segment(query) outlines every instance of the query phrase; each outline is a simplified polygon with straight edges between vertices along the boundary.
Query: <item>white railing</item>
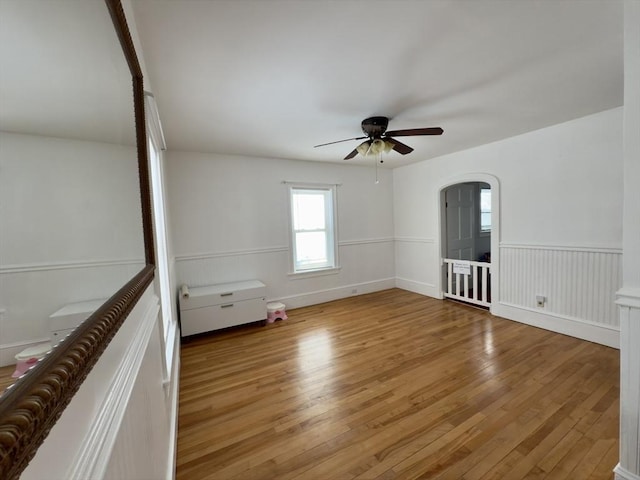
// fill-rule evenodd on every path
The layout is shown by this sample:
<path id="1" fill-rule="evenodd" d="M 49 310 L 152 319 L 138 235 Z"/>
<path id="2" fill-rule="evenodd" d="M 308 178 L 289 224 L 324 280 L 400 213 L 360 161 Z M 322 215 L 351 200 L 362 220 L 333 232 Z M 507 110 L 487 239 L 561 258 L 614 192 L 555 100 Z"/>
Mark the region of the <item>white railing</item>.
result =
<path id="1" fill-rule="evenodd" d="M 470 303 L 488 307 L 491 305 L 490 292 L 490 277 L 491 263 L 451 259 L 443 259 L 444 265 L 446 265 L 446 284 L 447 288 L 444 294 L 445 297 L 459 300 Z"/>

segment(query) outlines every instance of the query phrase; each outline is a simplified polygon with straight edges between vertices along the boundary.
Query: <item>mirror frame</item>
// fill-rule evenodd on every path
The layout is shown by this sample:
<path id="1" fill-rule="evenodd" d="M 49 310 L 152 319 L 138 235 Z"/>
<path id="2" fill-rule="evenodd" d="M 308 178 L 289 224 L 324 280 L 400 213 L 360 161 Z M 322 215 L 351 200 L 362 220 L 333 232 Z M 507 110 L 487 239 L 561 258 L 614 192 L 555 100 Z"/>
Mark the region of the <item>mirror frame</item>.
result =
<path id="1" fill-rule="evenodd" d="M 85 379 L 144 292 L 153 281 L 155 266 L 155 256 L 152 223 L 146 127 L 145 120 L 143 78 L 142 72 L 120 0 L 105 0 L 112 21 L 132 76 L 137 155 L 140 189 L 145 256 L 145 267 L 35 366 L 28 374 L 21 377 L 0 396 L 0 479 L 17 479 L 28 464 Z"/>

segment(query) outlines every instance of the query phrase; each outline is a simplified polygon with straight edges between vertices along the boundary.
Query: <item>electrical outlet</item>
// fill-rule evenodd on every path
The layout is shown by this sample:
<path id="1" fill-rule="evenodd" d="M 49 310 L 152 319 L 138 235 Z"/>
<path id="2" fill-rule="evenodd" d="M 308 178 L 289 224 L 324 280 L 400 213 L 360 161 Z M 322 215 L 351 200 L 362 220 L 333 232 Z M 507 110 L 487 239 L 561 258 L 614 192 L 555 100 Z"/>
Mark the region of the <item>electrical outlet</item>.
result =
<path id="1" fill-rule="evenodd" d="M 352 288 L 351 294 L 357 294 L 358 292 L 358 290 L 354 288 L 353 290 Z"/>
<path id="2" fill-rule="evenodd" d="M 537 295 L 536 297 L 536 301 L 537 307 L 542 308 L 544 307 L 546 302 L 546 298 L 545 296 Z"/>

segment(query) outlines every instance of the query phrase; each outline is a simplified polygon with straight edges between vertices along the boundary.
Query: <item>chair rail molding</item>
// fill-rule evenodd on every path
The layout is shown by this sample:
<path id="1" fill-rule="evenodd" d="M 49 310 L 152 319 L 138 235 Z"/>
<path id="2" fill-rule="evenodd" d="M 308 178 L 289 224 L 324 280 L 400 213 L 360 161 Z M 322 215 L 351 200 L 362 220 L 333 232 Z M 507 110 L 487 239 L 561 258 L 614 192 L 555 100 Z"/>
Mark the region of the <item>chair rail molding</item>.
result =
<path id="1" fill-rule="evenodd" d="M 616 292 L 616 304 L 620 306 L 633 308 L 640 309 L 640 288 L 634 288 L 624 287 Z"/>

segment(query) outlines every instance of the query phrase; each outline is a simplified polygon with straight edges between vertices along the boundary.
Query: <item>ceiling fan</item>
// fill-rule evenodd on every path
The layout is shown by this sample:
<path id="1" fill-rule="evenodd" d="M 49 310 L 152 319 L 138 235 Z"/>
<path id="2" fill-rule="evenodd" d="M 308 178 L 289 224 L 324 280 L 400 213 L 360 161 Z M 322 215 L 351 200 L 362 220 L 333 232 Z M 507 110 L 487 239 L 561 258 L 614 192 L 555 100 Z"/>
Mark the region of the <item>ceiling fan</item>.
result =
<path id="1" fill-rule="evenodd" d="M 343 159 L 346 160 L 353 158 L 359 153 L 362 155 L 377 154 L 394 150 L 403 155 L 413 152 L 414 149 L 396 140 L 391 137 L 403 136 L 442 135 L 443 129 L 439 127 L 434 127 L 386 131 L 389 119 L 383 116 L 375 116 L 363 120 L 361 124 L 362 130 L 366 135 L 317 145 L 313 148 L 348 141 L 368 139 L 357 147 Z"/>

